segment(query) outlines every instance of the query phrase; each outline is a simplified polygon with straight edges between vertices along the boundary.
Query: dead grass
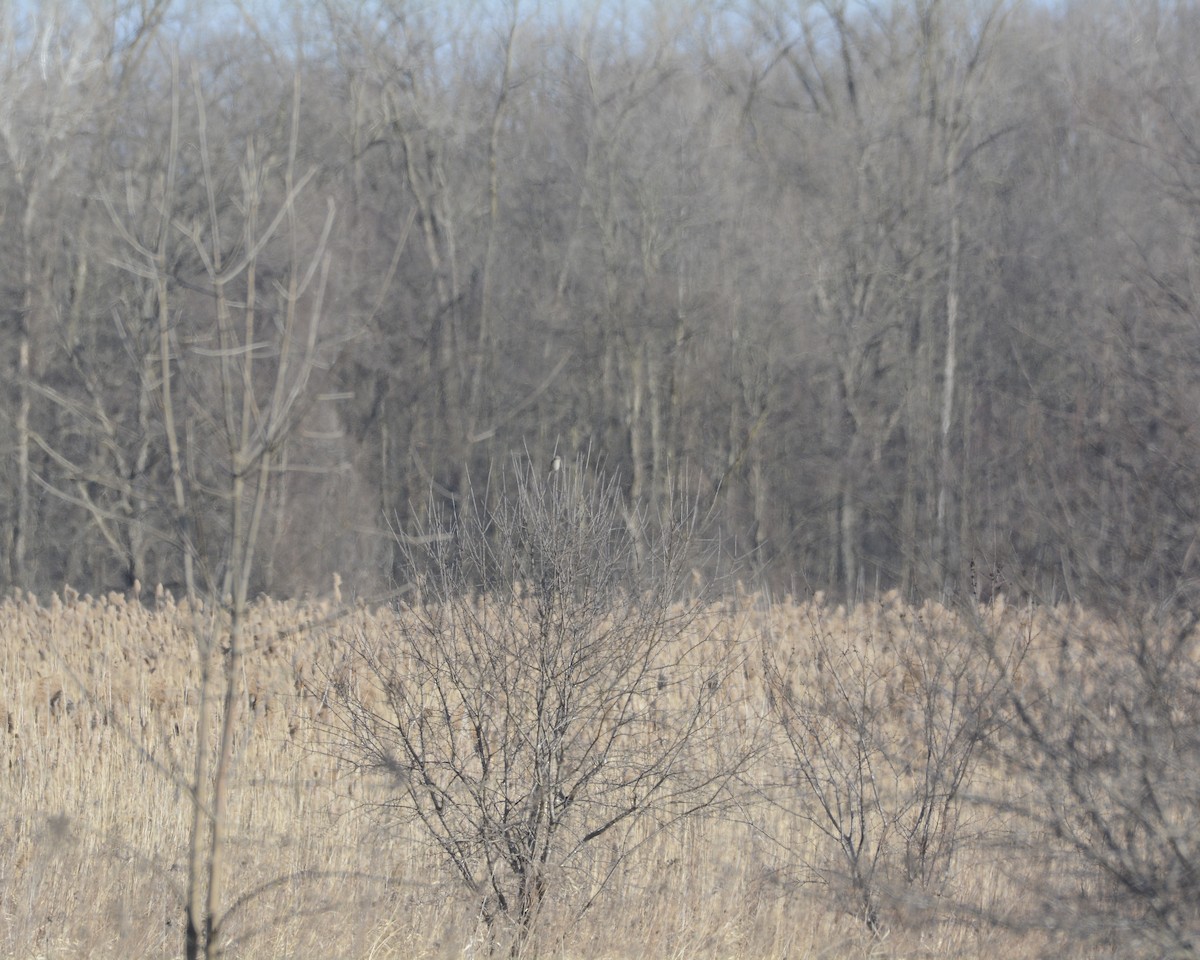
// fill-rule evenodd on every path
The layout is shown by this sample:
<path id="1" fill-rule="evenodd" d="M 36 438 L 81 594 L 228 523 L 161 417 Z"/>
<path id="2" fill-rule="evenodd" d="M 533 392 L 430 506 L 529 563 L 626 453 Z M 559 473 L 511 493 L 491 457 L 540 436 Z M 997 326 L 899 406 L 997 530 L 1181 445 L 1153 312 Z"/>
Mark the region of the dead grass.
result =
<path id="1" fill-rule="evenodd" d="M 194 745 L 198 674 L 194 631 L 219 629 L 205 614 L 163 597 L 152 610 L 114 598 L 68 597 L 43 606 L 26 599 L 0 604 L 0 722 L 6 775 L 0 798 L 0 954 L 16 957 L 166 957 L 179 955 L 189 816 L 186 786 Z M 475 906 L 411 827 L 383 829 L 361 811 L 361 800 L 387 786 L 360 780 L 322 752 L 322 679 L 338 660 L 337 631 L 301 629 L 335 613 L 329 603 L 288 604 L 261 601 L 251 610 L 241 726 L 231 806 L 231 957 L 413 958 L 476 957 L 482 947 Z M 621 842 L 642 844 L 598 903 L 580 918 L 569 911 L 570 873 L 555 879 L 564 896 L 547 901 L 536 937 L 540 956 L 562 958 L 656 958 L 1033 957 L 1057 950 L 1045 936 L 991 922 L 1030 913 L 1012 826 L 976 809 L 937 900 L 909 892 L 895 898 L 884 936 L 873 936 L 846 905 L 835 884 L 810 868 L 821 842 L 811 826 L 781 805 L 778 786 L 787 783 L 786 755 L 767 750 L 750 771 L 740 803 L 721 816 L 701 817 L 656 836 L 625 836 Z M 799 665 L 815 628 L 845 644 L 875 643 L 880 658 L 889 655 L 881 639 L 917 624 L 965 630 L 941 607 L 913 609 L 890 597 L 851 614 L 816 602 L 766 604 L 746 593 L 710 609 L 695 630 L 745 650 L 744 667 L 730 680 L 720 721 L 731 750 L 763 724 L 767 696 L 759 667 L 762 642 L 787 650 Z M 1006 610 L 999 604 L 980 613 L 998 634 L 1049 634 L 1052 613 Z M 357 609 L 340 614 L 339 627 L 370 633 L 387 629 L 394 612 Z"/>

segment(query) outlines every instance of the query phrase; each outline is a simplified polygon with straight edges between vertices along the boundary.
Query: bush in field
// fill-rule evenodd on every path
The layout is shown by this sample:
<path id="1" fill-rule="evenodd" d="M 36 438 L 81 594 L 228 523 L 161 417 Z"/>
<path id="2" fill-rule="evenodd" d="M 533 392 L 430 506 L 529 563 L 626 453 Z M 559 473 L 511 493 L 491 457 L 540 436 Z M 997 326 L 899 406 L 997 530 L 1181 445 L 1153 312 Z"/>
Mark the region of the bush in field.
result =
<path id="1" fill-rule="evenodd" d="M 491 942 L 507 936 L 515 953 L 529 935 L 545 898 L 586 909 L 640 836 L 717 803 L 734 765 L 713 760 L 729 753 L 709 745 L 722 684 L 732 665 L 727 646 L 707 641 L 697 617 L 700 603 L 681 599 L 697 540 L 694 515 L 686 509 L 665 518 L 629 517 L 616 481 L 591 478 L 581 463 L 543 479 L 532 468 L 520 467 L 500 490 L 472 490 L 441 535 L 401 539 L 419 576 L 420 597 L 382 637 L 346 636 L 348 671 L 355 680 L 336 685 L 338 751 L 362 769 L 383 773 L 390 784 L 378 812 L 418 823 L 476 899 Z M 653 529 L 648 542 L 634 533 Z"/>
<path id="2" fill-rule="evenodd" d="M 1021 785 L 996 805 L 1023 825 L 1034 902 L 1045 906 L 1026 922 L 1056 930 L 1096 956 L 1196 957 L 1200 951 L 1200 701 L 1200 636 L 1195 612 L 1107 622 L 1074 610 L 1062 612 L 1047 632 L 1048 642 L 1036 668 L 1008 678 L 1006 690 L 1015 720 L 993 745 L 1011 783 Z"/>
<path id="3" fill-rule="evenodd" d="M 1026 645 L 1020 636 L 991 658 L 956 617 L 930 604 L 920 611 L 890 605 L 871 616 L 860 611 L 862 626 L 831 629 L 821 608 L 810 609 L 807 635 L 790 647 L 773 637 L 764 648 L 764 673 L 786 760 L 794 775 L 777 800 L 797 818 L 811 824 L 823 840 L 816 848 L 794 851 L 817 879 L 847 889 L 849 901 L 875 933 L 884 932 L 884 905 L 910 899 L 912 892 L 939 894 L 955 856 L 965 810 L 966 793 L 986 740 L 1002 720 L 1004 671 L 1022 659 Z"/>

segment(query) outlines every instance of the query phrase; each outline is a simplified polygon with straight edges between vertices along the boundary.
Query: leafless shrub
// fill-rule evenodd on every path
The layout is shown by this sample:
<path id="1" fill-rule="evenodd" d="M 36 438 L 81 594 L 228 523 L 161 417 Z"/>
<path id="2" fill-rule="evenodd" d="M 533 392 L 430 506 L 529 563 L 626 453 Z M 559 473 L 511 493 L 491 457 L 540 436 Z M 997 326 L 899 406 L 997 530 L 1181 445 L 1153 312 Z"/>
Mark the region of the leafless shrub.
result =
<path id="1" fill-rule="evenodd" d="M 1032 900 L 1042 906 L 1025 920 L 1058 931 L 1094 955 L 1192 957 L 1200 950 L 1200 805 L 1200 653 L 1196 614 L 1162 614 L 1114 623 L 1073 610 L 1062 613 L 1037 661 L 1040 668 L 1009 677 L 1006 689 L 1015 720 L 995 745 L 1013 788 L 997 805 L 1025 825 Z"/>
<path id="2" fill-rule="evenodd" d="M 984 654 L 947 610 L 929 605 L 916 612 L 895 605 L 833 630 L 816 607 L 810 613 L 810 635 L 789 647 L 771 639 L 763 650 L 764 673 L 772 707 L 794 775 L 780 802 L 798 818 L 811 824 L 824 841 L 817 849 L 794 851 L 819 880 L 849 887 L 854 908 L 876 934 L 885 931 L 884 906 L 912 900 L 911 893 L 938 894 L 950 873 L 964 819 L 966 792 L 983 743 L 1001 721 L 1003 665 Z M 1006 650 L 1004 663 L 1013 664 L 1024 654 L 1020 643 Z"/>
<path id="3" fill-rule="evenodd" d="M 412 566 L 422 568 L 420 600 L 397 617 L 395 628 L 380 637 L 346 636 L 349 681 L 333 686 L 337 717 L 332 729 L 338 750 L 361 770 L 383 775 L 385 785 L 376 803 L 379 814 L 418 824 L 475 898 L 492 948 L 506 939 L 514 955 L 524 947 L 545 900 L 579 911 L 587 910 L 628 853 L 654 832 L 717 803 L 737 763 L 714 744 L 724 682 L 733 665 L 734 650 L 711 637 L 697 620 L 700 603 L 682 596 L 698 534 L 693 510 L 630 524 L 616 480 L 592 479 L 583 462 L 542 478 L 536 469 L 520 465 L 498 491 L 472 490 L 444 536 L 403 539 Z M 652 543 L 639 545 L 632 530 L 656 530 Z"/>

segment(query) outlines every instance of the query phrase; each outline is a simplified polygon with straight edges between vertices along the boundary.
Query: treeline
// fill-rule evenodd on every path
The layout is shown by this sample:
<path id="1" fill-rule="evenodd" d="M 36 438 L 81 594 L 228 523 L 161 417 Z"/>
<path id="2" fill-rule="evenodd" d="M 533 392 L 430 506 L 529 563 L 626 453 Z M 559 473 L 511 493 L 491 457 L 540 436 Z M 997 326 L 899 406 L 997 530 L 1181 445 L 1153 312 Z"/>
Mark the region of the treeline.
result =
<path id="1" fill-rule="evenodd" d="M 402 541 L 515 457 L 619 473 L 633 525 L 686 494 L 710 510 L 724 555 L 774 587 L 857 598 L 893 586 L 908 596 L 1026 591 L 1096 602 L 1118 588 L 1167 598 L 1200 566 L 1199 500 L 1200 240 L 1200 8 L 1190 2 L 736 0 L 594 5 L 324 0 L 221 12 L 182 0 L 64 0 L 6 6 L 0 49 L 0 451 L 0 588 L 125 590 L 135 583 L 296 594 L 350 570 L 356 582 L 404 580 Z"/>

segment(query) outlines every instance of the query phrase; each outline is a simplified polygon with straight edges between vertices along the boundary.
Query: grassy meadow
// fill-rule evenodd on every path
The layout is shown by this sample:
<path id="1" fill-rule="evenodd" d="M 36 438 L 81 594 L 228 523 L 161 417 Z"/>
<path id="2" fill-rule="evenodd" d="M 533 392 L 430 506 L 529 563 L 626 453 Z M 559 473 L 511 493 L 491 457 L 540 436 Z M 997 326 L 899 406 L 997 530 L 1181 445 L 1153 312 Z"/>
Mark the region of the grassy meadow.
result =
<path id="1" fill-rule="evenodd" d="M 660 831 L 628 831 L 606 842 L 628 851 L 598 898 L 580 913 L 576 877 L 564 868 L 543 904 L 526 955 L 569 958 L 1032 957 L 1069 954 L 1061 922 L 1043 922 L 1055 883 L 1074 889 L 1095 881 L 1064 865 L 1060 876 L 1036 855 L 1046 840 L 1017 802 L 1032 790 L 981 743 L 954 803 L 933 791 L 937 817 L 912 806 L 931 732 L 954 727 L 964 707 L 950 692 L 978 690 L 990 662 L 968 638 L 986 634 L 991 649 L 1019 650 L 1004 681 L 1043 670 L 1058 653 L 1065 616 L 1078 625 L 1084 614 L 993 605 L 964 615 L 931 604 L 917 610 L 889 596 L 849 613 L 816 600 L 774 602 L 746 593 L 706 608 L 677 642 L 723 650 L 733 662 L 706 730 L 717 753 L 741 758 L 726 800 Z M 180 956 L 199 679 L 198 632 L 220 630 L 206 614 L 164 596 L 149 605 L 71 595 L 45 603 L 13 598 L 0 605 L 0 711 L 5 777 L 0 796 L 0 954 L 15 958 Z M 361 682 L 344 657 L 345 637 L 386 637 L 403 613 L 327 601 L 256 603 L 250 611 L 230 814 L 230 851 L 225 898 L 229 957 L 419 958 L 480 956 L 485 950 L 476 902 L 413 824 L 380 821 L 369 804 L 387 796 L 387 779 L 357 772 L 330 748 L 332 689 Z M 854 849 L 868 858 L 877 916 L 867 923 L 841 835 L 834 835 L 821 796 L 863 841 Z M 820 794 L 838 778 L 862 785 L 864 769 L 873 779 L 858 813 L 844 791 Z M 873 750 L 877 758 L 846 773 L 841 762 Z M 933 661 L 962 668 L 956 676 L 929 676 Z M 779 721 L 781 701 L 793 708 L 791 727 Z M 874 725 L 864 752 L 863 719 Z"/>

